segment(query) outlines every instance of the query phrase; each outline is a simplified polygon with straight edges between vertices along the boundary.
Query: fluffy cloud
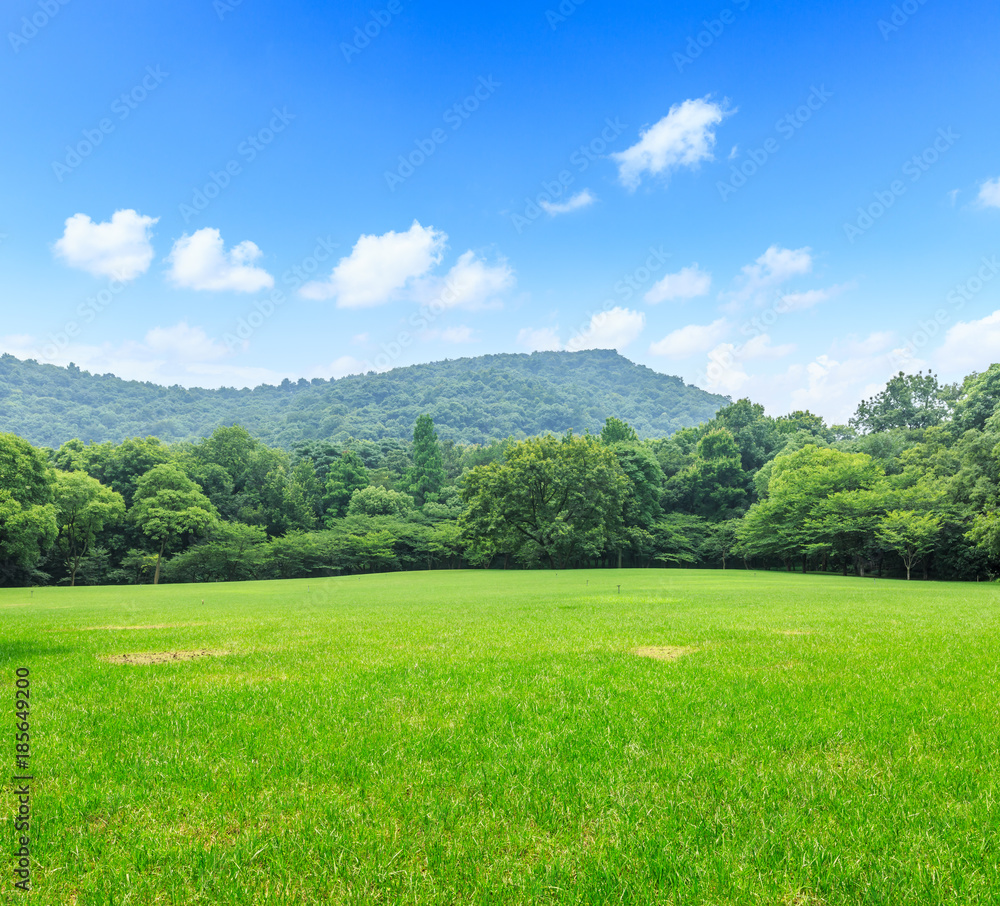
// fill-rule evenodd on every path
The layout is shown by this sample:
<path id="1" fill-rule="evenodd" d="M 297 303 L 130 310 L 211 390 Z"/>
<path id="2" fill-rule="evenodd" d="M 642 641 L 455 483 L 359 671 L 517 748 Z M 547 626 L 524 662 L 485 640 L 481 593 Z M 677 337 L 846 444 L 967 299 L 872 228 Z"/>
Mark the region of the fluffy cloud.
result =
<path id="1" fill-rule="evenodd" d="M 88 215 L 78 213 L 66 219 L 64 234 L 54 245 L 55 254 L 69 265 L 97 276 L 114 277 L 122 281 L 131 281 L 147 271 L 154 257 L 150 232 L 159 219 L 141 215 L 132 209 L 115 211 L 109 222 L 94 223 Z"/>
<path id="2" fill-rule="evenodd" d="M 982 182 L 980 189 L 977 199 L 978 204 L 983 207 L 993 207 L 1000 208 L 1000 177 Z"/>
<path id="3" fill-rule="evenodd" d="M 432 279 L 421 284 L 419 296 L 433 307 L 453 308 L 461 306 L 473 308 L 484 307 L 515 283 L 513 272 L 505 260 L 501 259 L 495 264 L 490 264 L 470 250 L 464 252 L 442 280 Z"/>
<path id="4" fill-rule="evenodd" d="M 381 235 L 362 235 L 354 246 L 350 255 L 340 260 L 327 280 L 309 282 L 299 292 L 306 298 L 319 300 L 335 298 L 337 306 L 343 308 L 361 308 L 377 306 L 392 300 L 398 293 L 426 275 L 440 263 L 447 240 L 446 234 L 431 227 L 425 228 L 415 220 L 409 230 L 399 233 L 391 231 Z"/>
<path id="5" fill-rule="evenodd" d="M 187 362 L 192 361 L 209 362 L 227 357 L 228 351 L 225 345 L 210 338 L 201 327 L 191 327 L 184 321 L 170 328 L 156 327 L 146 333 L 145 345 L 154 356 L 162 356 Z"/>
<path id="6" fill-rule="evenodd" d="M 645 327 L 645 314 L 620 307 L 615 307 L 607 311 L 599 312 L 592 317 L 590 323 L 567 342 L 566 347 L 567 351 L 577 351 L 598 348 L 609 348 L 620 349 L 626 346 L 638 337 Z"/>
<path id="7" fill-rule="evenodd" d="M 667 355 L 679 358 L 685 358 L 701 353 L 706 352 L 719 342 L 729 329 L 729 325 L 725 318 L 721 318 L 707 325 L 688 325 L 672 332 L 659 341 L 650 345 L 650 353 L 658 355 Z"/>
<path id="8" fill-rule="evenodd" d="M 981 319 L 967 322 L 959 322 L 949 328 L 941 345 L 934 355 L 935 364 L 943 372 L 955 374 L 966 374 L 974 370 L 983 371 L 992 363 L 997 361 L 1000 348 L 1000 309 Z"/>
<path id="9" fill-rule="evenodd" d="M 560 351 L 562 347 L 557 328 L 524 328 L 519 331 L 517 338 L 517 343 L 531 351 Z"/>
<path id="10" fill-rule="evenodd" d="M 703 160 L 711 158 L 716 139 L 715 128 L 731 111 L 706 99 L 691 99 L 670 108 L 668 114 L 651 127 L 640 133 L 640 141 L 624 151 L 610 154 L 619 165 L 619 179 L 629 190 L 636 190 L 644 173 L 668 175 L 671 170 L 681 166 L 693 167 Z"/>
<path id="11" fill-rule="evenodd" d="M 786 249 L 776 245 L 772 245 L 752 263 L 743 267 L 738 282 L 738 287 L 730 296 L 732 303 L 738 305 L 749 300 L 762 301 L 761 294 L 795 277 L 811 272 L 813 261 L 810 248 L 806 247 L 795 250 Z"/>
<path id="12" fill-rule="evenodd" d="M 185 235 L 176 241 L 168 258 L 171 268 L 167 275 L 176 286 L 197 290 L 249 292 L 256 292 L 274 285 L 273 277 L 261 268 L 252 265 L 262 254 L 261 250 L 252 241 L 244 241 L 235 246 L 227 253 L 219 230 L 212 228 L 203 228 L 190 235 Z"/>
<path id="13" fill-rule="evenodd" d="M 567 213 L 581 209 L 590 205 L 596 201 L 596 197 L 591 193 L 589 189 L 584 189 L 563 203 L 553 203 L 543 200 L 538 203 L 549 215 L 554 216 Z"/>
<path id="14" fill-rule="evenodd" d="M 645 295 L 645 301 L 651 304 L 655 304 L 665 301 L 682 300 L 702 296 L 708 293 L 711 285 L 711 275 L 707 272 L 700 270 L 696 262 L 691 266 L 683 268 L 677 273 L 666 275 L 651 288 Z"/>

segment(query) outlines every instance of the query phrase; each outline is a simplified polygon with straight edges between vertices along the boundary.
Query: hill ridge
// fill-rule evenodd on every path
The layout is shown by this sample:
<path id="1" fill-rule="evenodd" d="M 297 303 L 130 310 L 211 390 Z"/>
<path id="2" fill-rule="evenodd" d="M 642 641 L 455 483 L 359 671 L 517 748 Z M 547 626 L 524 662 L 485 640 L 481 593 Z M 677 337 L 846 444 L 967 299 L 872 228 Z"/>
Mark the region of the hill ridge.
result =
<path id="1" fill-rule="evenodd" d="M 117 442 L 129 436 L 155 435 L 170 443 L 204 437 L 221 424 L 239 423 L 268 444 L 286 447 L 313 440 L 409 438 L 416 416 L 425 412 L 433 416 L 441 438 L 474 444 L 509 436 L 529 436 L 545 432 L 598 431 L 608 415 L 626 419 L 644 437 L 661 436 L 708 419 L 729 400 L 633 362 L 611 349 L 573 352 L 498 353 L 403 366 L 384 372 L 256 386 L 252 388 L 191 388 L 124 379 L 111 374 L 92 374 L 73 365 L 65 367 L 0 355 L 0 430 L 17 434 L 37 445 L 56 446 L 70 439 Z"/>

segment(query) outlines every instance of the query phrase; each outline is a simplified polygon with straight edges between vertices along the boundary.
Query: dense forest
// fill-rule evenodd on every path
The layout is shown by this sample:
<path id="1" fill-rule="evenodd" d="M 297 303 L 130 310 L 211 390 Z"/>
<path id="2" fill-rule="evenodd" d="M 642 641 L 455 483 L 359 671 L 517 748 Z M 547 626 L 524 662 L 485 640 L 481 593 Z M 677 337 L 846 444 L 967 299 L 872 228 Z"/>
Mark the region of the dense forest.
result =
<path id="1" fill-rule="evenodd" d="M 74 438 L 87 442 L 122 441 L 129 437 L 155 436 L 168 443 L 207 438 L 218 425 L 240 424 L 266 444 L 286 449 L 309 441 L 408 439 L 419 414 L 430 414 L 442 435 L 457 442 L 482 444 L 508 437 L 524 438 L 547 432 L 596 432 L 611 414 L 629 421 L 643 439 L 660 436 L 706 421 L 728 400 L 633 363 L 611 350 L 492 355 L 419 365 L 331 380 L 313 379 L 245 389 L 188 389 L 121 380 L 113 375 L 93 375 L 74 366 L 62 368 L 0 355 L 0 431 L 15 433 L 33 443 L 53 447 Z"/>
<path id="2" fill-rule="evenodd" d="M 392 438 L 305 442 L 286 450 L 269 446 L 240 426 L 219 427 L 206 439 L 167 444 L 154 437 L 87 444 L 76 438 L 55 448 L 37 448 L 16 434 L 0 434 L 0 583 L 16 585 L 219 581 L 451 567 L 706 566 L 838 571 L 845 574 L 976 580 L 1000 574 L 1000 364 L 957 385 L 941 385 L 933 374 L 896 375 L 881 394 L 860 404 L 849 425 L 831 426 L 807 411 L 772 418 L 747 398 L 725 405 L 709 420 L 662 437 L 644 438 L 625 420 L 609 416 L 599 433 L 562 433 L 468 445 L 439 437 L 431 415 L 417 416 L 407 441 Z"/>

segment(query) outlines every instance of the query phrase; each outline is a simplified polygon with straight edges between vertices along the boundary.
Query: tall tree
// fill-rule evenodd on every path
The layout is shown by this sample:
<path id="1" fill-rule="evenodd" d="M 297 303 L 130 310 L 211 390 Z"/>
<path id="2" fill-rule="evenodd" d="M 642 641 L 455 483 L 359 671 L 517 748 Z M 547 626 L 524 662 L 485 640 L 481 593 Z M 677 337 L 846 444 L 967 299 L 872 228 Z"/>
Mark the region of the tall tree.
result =
<path id="1" fill-rule="evenodd" d="M 130 516 L 146 536 L 159 544 L 153 584 L 158 584 L 162 558 L 166 548 L 187 536 L 203 535 L 218 520 L 215 508 L 194 482 L 176 464 L 166 463 L 153 468 L 139 479 Z"/>
<path id="2" fill-rule="evenodd" d="M 326 519 L 328 527 L 334 521 L 345 516 L 355 491 L 368 487 L 370 480 L 369 472 L 356 452 L 347 450 L 328 466 L 323 502 L 326 512 Z"/>
<path id="3" fill-rule="evenodd" d="M 107 524 L 117 522 L 124 518 L 126 509 L 122 496 L 108 488 L 82 471 L 58 472 L 56 478 L 55 503 L 60 545 L 70 576 L 70 585 L 74 587 L 80 562 L 90 551 L 98 535 Z"/>
<path id="4" fill-rule="evenodd" d="M 410 490 L 418 506 L 422 506 L 428 499 L 436 500 L 442 489 L 445 479 L 444 465 L 440 446 L 431 416 L 425 414 L 418 417 L 415 425 L 413 439 L 413 465 L 410 475 Z"/>

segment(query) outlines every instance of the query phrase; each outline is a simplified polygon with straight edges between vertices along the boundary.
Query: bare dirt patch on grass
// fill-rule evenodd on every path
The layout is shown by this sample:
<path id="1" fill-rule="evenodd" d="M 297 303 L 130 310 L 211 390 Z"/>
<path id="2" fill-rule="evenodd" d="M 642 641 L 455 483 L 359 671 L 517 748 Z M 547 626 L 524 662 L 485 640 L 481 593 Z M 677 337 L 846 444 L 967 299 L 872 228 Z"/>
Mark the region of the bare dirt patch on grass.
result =
<path id="1" fill-rule="evenodd" d="M 144 624 L 122 625 L 108 625 L 85 627 L 78 627 L 70 629 L 49 630 L 53 633 L 93 631 L 113 631 L 148 630 L 178 628 L 209 625 L 204 622 L 182 622 L 178 623 Z"/>
<path id="2" fill-rule="evenodd" d="M 698 649 L 691 647 L 667 646 L 655 646 L 653 647 L 643 647 L 635 649 L 634 652 L 637 656 L 666 661 L 673 661 L 678 659 L 685 655 L 695 652 Z"/>
<path id="3" fill-rule="evenodd" d="M 203 658 L 224 656 L 230 652 L 222 650 L 202 649 L 191 651 L 151 652 L 99 656 L 100 659 L 113 664 L 126 665 L 150 665 L 194 660 Z"/>

